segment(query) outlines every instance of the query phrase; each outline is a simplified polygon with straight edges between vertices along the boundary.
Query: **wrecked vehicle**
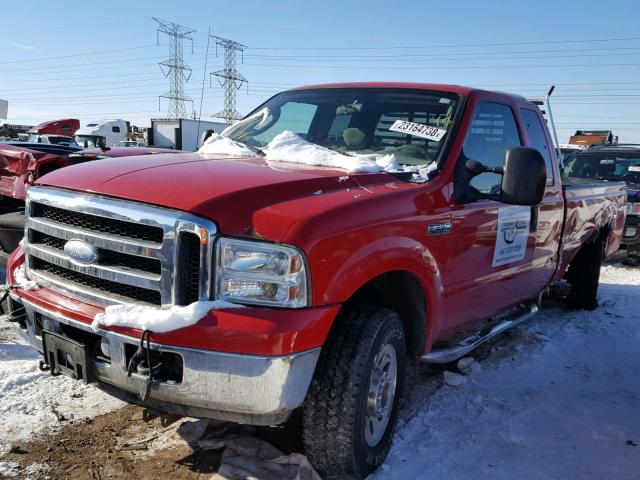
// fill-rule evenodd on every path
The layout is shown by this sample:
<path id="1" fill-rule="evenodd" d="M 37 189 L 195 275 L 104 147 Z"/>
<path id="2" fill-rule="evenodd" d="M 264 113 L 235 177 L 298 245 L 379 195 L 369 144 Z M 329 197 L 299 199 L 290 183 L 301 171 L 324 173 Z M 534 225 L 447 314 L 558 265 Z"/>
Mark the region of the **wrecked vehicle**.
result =
<path id="1" fill-rule="evenodd" d="M 76 143 L 73 137 L 74 133 L 80 128 L 80 121 L 77 119 L 62 119 L 44 122 L 31 128 L 27 132 L 28 136 L 26 140 L 31 143 L 38 143 L 74 146 L 80 148 Z"/>
<path id="2" fill-rule="evenodd" d="M 104 158 L 145 155 L 159 153 L 167 153 L 166 149 L 134 148 L 92 149 L 82 150 L 78 147 L 43 143 L 11 142 L 4 144 L 0 144 L 0 158 L 2 162 L 0 173 L 0 266 L 4 267 L 9 254 L 17 247 L 18 243 L 24 236 L 24 214 L 26 190 L 35 180 L 52 171 L 71 165 Z"/>
<path id="3" fill-rule="evenodd" d="M 625 227 L 621 241 L 621 250 L 625 251 L 628 259 L 635 263 L 640 263 L 640 145 L 611 144 L 613 145 L 599 145 L 573 153 L 566 161 L 565 175 L 572 178 L 598 180 L 608 182 L 617 182 L 624 181 L 627 185 L 627 214 Z"/>
<path id="4" fill-rule="evenodd" d="M 9 260 L 11 322 L 43 356 L 41 368 L 97 384 L 117 395 L 157 411 L 261 425 L 284 424 L 296 410 L 301 412 L 304 449 L 314 467 L 323 473 L 362 478 L 382 464 L 390 448 L 408 358 L 443 364 L 457 360 L 485 341 L 536 314 L 542 292 L 565 277 L 572 286 L 566 301 L 575 308 L 595 309 L 601 261 L 617 250 L 625 219 L 625 183 L 568 182 L 564 186 L 549 133 L 538 107 L 520 96 L 450 85 L 390 83 L 354 83 L 306 87 L 279 93 L 240 122 L 209 138 L 198 153 L 144 156 L 124 162 L 110 160 L 58 170 L 35 182 L 27 193 L 25 241 Z M 469 327 L 490 318 L 490 326 L 467 334 Z"/>

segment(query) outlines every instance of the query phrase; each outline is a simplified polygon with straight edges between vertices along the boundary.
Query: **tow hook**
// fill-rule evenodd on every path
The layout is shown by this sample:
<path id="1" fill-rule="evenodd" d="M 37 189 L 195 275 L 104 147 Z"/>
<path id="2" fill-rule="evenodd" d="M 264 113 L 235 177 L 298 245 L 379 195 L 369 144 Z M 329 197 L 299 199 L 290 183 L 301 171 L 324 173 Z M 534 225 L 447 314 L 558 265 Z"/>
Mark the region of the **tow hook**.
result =
<path id="1" fill-rule="evenodd" d="M 9 322 L 15 322 L 22 323 L 26 318 L 26 312 L 23 306 L 18 306 L 20 307 L 12 310 L 11 302 L 5 302 L 9 296 L 11 290 L 17 287 L 14 285 L 3 285 L 0 289 L 2 291 L 0 299 L 0 310 L 3 315 L 3 319 Z"/>
<path id="2" fill-rule="evenodd" d="M 38 364 L 38 367 L 40 371 L 45 372 L 49 372 L 51 376 L 59 376 L 60 374 L 61 373 L 51 368 L 49 364 L 45 361 L 44 360 L 40 360 Z"/>
<path id="3" fill-rule="evenodd" d="M 140 385 L 138 393 L 140 400 L 145 401 L 148 399 L 154 382 L 154 374 L 158 374 L 163 368 L 162 362 L 156 365 L 151 365 L 150 344 L 150 337 L 152 332 L 149 330 L 144 330 L 141 335 L 139 347 L 129 361 L 127 368 L 127 376 L 130 377 L 134 371 L 138 374 L 146 377 L 145 383 Z M 145 338 L 146 340 L 146 349 L 145 346 Z"/>

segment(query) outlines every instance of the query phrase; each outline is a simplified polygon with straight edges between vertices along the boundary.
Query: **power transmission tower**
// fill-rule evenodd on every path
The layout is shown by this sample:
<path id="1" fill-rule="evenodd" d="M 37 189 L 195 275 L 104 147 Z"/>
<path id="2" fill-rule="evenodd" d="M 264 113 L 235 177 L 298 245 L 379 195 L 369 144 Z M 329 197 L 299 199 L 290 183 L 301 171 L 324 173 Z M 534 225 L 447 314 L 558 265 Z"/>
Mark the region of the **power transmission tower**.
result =
<path id="1" fill-rule="evenodd" d="M 247 83 L 247 79 L 236 70 L 237 52 L 242 54 L 247 47 L 235 41 L 215 36 L 210 36 L 216 41 L 216 57 L 218 45 L 224 49 L 224 69 L 209 74 L 217 77 L 220 84 L 224 89 L 224 109 L 213 116 L 226 120 L 229 124 L 242 118 L 236 109 L 236 91 L 245 83 Z"/>
<path id="2" fill-rule="evenodd" d="M 159 45 L 159 34 L 163 33 L 170 37 L 169 45 L 170 49 L 170 58 L 164 61 L 159 63 L 161 69 L 165 77 L 169 78 L 170 82 L 170 87 L 169 92 L 160 95 L 159 98 L 165 98 L 169 100 L 168 114 L 169 118 L 186 118 L 186 111 L 185 102 L 193 100 L 184 94 L 184 82 L 190 80 L 192 69 L 185 64 L 183 56 L 183 44 L 185 39 L 190 40 L 192 45 L 192 54 L 193 52 L 193 40 L 191 36 L 196 30 L 175 23 L 152 17 L 154 21 L 158 23 L 157 36 L 157 42 Z"/>

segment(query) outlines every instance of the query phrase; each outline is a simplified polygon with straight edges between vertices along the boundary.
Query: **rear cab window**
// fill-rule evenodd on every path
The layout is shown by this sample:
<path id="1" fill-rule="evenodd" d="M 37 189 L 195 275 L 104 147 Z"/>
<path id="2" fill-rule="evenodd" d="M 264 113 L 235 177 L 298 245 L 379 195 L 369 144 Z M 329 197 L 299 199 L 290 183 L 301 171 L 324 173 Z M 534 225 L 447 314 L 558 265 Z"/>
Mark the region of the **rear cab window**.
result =
<path id="1" fill-rule="evenodd" d="M 545 162 L 547 174 L 547 186 L 552 186 L 554 183 L 554 171 L 549 143 L 539 116 L 537 112 L 531 109 L 521 107 L 520 111 L 524 126 L 528 139 L 529 146 L 539 151 L 542 155 Z"/>

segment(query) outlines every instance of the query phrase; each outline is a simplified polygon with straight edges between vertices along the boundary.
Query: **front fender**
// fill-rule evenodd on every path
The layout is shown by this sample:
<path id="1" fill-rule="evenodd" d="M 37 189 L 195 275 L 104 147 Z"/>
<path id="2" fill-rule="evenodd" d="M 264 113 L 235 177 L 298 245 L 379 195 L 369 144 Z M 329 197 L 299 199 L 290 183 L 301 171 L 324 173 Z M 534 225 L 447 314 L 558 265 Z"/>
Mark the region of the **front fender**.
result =
<path id="1" fill-rule="evenodd" d="M 427 338 L 433 338 L 432 334 L 438 323 L 436 319 L 440 318 L 440 299 L 442 295 L 442 282 L 441 263 L 429 248 L 414 238 L 396 236 L 373 240 L 362 245 L 354 251 L 349 251 L 347 242 L 344 248 L 337 248 L 323 258 L 316 257 L 321 252 L 312 252 L 310 259 L 312 270 L 312 285 L 314 293 L 314 305 L 327 305 L 343 303 L 348 300 L 363 286 L 375 278 L 385 273 L 395 271 L 405 271 L 411 273 L 421 285 L 427 307 Z"/>

